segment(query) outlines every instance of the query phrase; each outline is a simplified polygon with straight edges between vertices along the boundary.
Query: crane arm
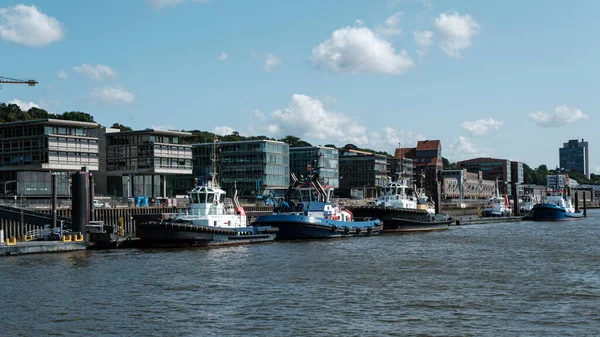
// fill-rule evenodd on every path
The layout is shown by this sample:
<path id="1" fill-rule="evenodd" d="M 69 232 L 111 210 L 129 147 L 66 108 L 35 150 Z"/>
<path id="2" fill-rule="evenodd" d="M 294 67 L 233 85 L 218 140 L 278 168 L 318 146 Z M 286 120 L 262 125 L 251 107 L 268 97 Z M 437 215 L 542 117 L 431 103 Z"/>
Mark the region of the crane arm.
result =
<path id="1" fill-rule="evenodd" d="M 39 83 L 38 82 L 34 80 L 30 79 L 31 80 L 22 80 L 4 77 L 2 76 L 0 76 L 0 83 L 3 84 L 27 84 L 30 86 L 34 86 Z"/>

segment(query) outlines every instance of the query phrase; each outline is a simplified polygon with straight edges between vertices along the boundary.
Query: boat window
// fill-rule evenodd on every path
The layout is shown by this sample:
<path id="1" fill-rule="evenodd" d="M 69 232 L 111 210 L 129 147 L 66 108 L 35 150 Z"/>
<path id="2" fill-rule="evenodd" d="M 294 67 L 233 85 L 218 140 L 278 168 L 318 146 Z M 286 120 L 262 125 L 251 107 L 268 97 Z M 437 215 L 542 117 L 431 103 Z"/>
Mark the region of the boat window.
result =
<path id="1" fill-rule="evenodd" d="M 206 203 L 206 194 L 204 193 L 200 193 L 198 194 L 199 198 L 199 203 Z"/>
<path id="2" fill-rule="evenodd" d="M 198 194 L 196 193 L 191 193 L 191 202 L 194 203 L 198 203 Z"/>
<path id="3" fill-rule="evenodd" d="M 207 194 L 206 197 L 207 197 L 207 201 L 205 202 L 209 203 L 212 203 L 214 200 L 214 194 Z"/>

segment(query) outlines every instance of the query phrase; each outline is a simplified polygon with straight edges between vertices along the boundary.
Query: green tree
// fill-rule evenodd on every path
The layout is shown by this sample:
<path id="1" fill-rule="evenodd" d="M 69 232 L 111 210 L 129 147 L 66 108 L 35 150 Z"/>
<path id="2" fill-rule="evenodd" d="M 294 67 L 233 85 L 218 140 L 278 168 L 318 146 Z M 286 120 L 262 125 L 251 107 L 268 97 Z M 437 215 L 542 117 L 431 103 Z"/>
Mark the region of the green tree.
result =
<path id="1" fill-rule="evenodd" d="M 131 131 L 134 130 L 130 127 L 123 125 L 119 123 L 115 123 L 110 127 L 112 128 L 119 129 L 121 131 Z"/>
<path id="2" fill-rule="evenodd" d="M 71 111 L 69 112 L 65 112 L 61 115 L 57 115 L 57 118 L 65 120 L 77 121 L 86 122 L 95 122 L 93 116 L 87 113 L 82 112 L 78 111 Z"/>
<path id="3" fill-rule="evenodd" d="M 311 144 L 305 141 L 301 140 L 301 138 L 295 136 L 289 135 L 285 137 L 278 140 L 280 141 L 289 144 L 289 147 L 303 147 L 312 146 Z"/>
<path id="4" fill-rule="evenodd" d="M 446 170 L 455 170 L 457 169 L 457 165 L 455 162 L 451 163 L 450 163 L 448 159 L 444 157 L 442 157 L 443 165 L 443 169 Z"/>

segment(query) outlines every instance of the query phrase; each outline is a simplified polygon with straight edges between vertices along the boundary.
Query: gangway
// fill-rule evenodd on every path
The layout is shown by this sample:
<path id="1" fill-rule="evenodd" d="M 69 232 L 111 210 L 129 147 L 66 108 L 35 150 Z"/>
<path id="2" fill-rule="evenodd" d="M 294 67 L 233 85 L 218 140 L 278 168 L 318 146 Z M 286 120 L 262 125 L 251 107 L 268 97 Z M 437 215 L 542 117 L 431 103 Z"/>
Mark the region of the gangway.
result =
<path id="1" fill-rule="evenodd" d="M 0 218 L 2 218 L 13 221 L 18 222 L 22 221 L 25 224 L 29 224 L 41 226 L 52 223 L 52 214 L 15 207 L 3 205 L 0 205 Z M 59 216 L 57 216 L 57 221 L 63 221 L 68 228 L 72 222 L 71 218 Z"/>

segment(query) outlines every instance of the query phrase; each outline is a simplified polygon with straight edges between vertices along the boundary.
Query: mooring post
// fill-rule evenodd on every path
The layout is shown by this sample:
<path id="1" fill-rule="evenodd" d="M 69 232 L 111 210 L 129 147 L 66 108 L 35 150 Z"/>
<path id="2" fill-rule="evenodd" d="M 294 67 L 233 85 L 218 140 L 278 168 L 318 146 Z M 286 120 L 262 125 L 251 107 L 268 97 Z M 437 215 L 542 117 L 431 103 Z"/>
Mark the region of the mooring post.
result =
<path id="1" fill-rule="evenodd" d="M 94 177 L 90 171 L 89 176 L 89 190 L 88 188 L 89 195 L 88 199 L 89 205 L 89 221 L 94 221 L 95 219 L 94 195 L 95 194 L 94 187 Z"/>
<path id="2" fill-rule="evenodd" d="M 575 201 L 575 212 L 578 213 L 579 211 L 579 201 L 578 192 L 576 192 L 574 193 Z M 585 196 L 584 194 L 584 198 L 585 200 Z"/>
<path id="3" fill-rule="evenodd" d="M 513 207 L 514 207 L 513 211 L 513 215 L 515 216 L 519 216 L 520 214 L 519 206 L 518 187 L 517 183 L 513 183 L 512 193 L 513 199 Z"/>
<path id="4" fill-rule="evenodd" d="M 442 212 L 441 197 L 441 182 L 438 180 L 435 181 L 436 185 L 435 206 L 435 210 L 436 214 L 440 214 Z"/>
<path id="5" fill-rule="evenodd" d="M 57 177 L 55 174 L 51 174 L 51 185 L 52 193 L 51 208 L 52 218 L 51 227 L 53 228 L 57 226 Z"/>
<path id="6" fill-rule="evenodd" d="M 584 193 L 583 204 L 583 216 L 586 217 L 587 217 L 587 213 L 586 202 L 585 194 Z"/>

